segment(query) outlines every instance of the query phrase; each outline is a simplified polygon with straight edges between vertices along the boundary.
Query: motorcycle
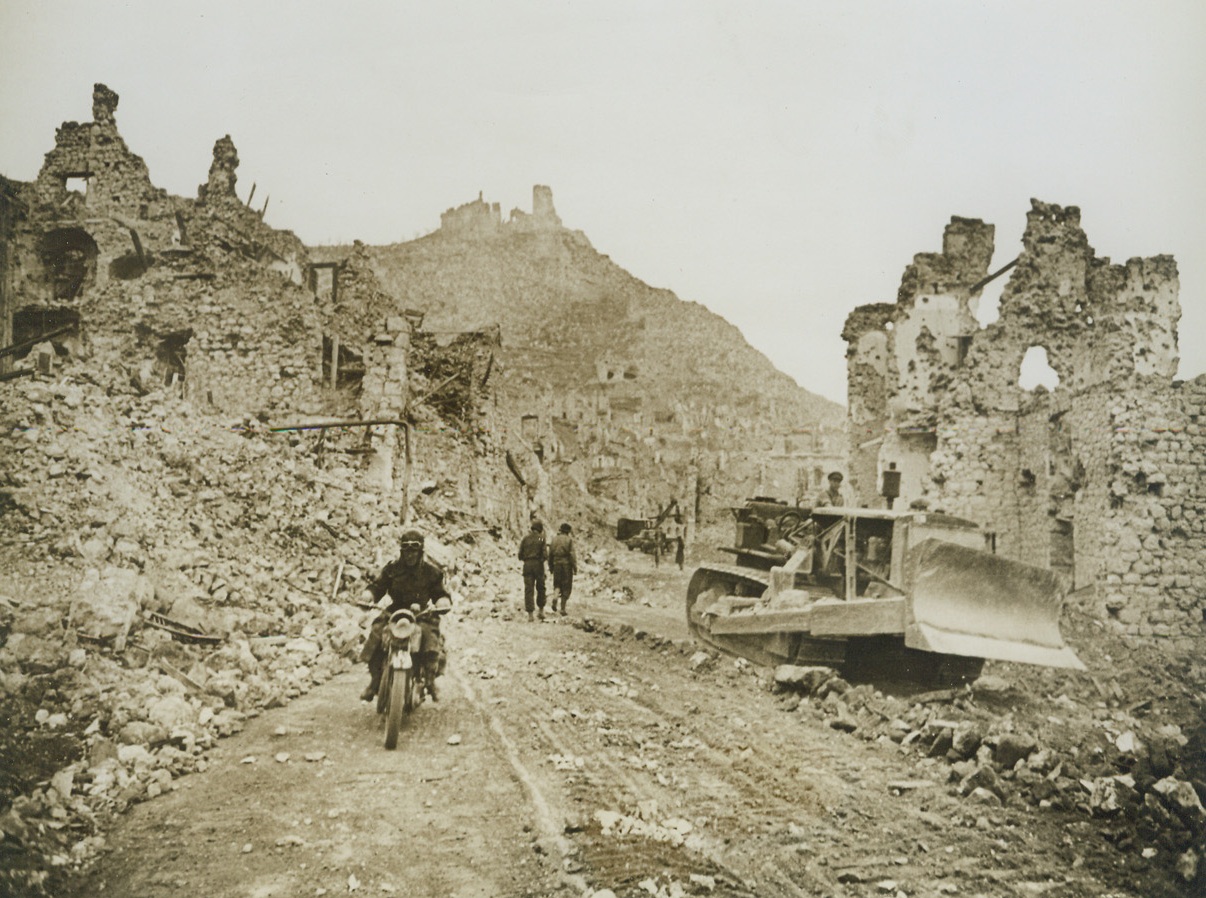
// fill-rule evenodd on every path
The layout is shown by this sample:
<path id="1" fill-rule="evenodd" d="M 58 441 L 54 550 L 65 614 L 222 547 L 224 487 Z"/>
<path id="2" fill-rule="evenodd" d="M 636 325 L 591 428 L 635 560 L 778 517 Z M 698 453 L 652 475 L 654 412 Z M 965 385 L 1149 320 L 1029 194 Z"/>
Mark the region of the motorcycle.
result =
<path id="1" fill-rule="evenodd" d="M 426 694 L 434 695 L 433 681 L 439 673 L 440 646 L 424 646 L 424 640 L 431 640 L 435 634 L 425 630 L 423 624 L 437 620 L 452 607 L 445 598 L 421 611 L 414 606 L 391 613 L 382 634 L 382 642 L 386 660 L 377 696 L 377 712 L 383 719 L 385 730 L 385 749 L 395 749 L 403 719 L 421 704 Z"/>

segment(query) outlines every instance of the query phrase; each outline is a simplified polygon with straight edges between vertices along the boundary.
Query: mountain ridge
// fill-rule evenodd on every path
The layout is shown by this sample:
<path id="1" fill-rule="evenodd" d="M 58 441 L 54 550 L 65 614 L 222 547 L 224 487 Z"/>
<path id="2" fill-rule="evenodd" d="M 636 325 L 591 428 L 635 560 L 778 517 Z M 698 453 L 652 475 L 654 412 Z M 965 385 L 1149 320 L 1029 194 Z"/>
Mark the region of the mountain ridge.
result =
<path id="1" fill-rule="evenodd" d="M 773 430 L 842 426 L 844 407 L 802 387 L 750 344 L 735 325 L 701 304 L 679 298 L 671 289 L 652 287 L 595 249 L 584 233 L 563 226 L 552 207 L 551 190 L 535 187 L 532 215 L 516 210 L 503 222 L 496 206 L 479 199 L 444 212 L 439 229 L 413 240 L 378 246 L 361 245 L 380 284 L 405 307 L 425 313 L 425 329 L 440 332 L 500 328 L 508 366 L 516 373 L 544 386 L 583 390 L 617 376 L 653 396 L 690 395 L 707 406 L 757 410 Z M 316 256 L 336 257 L 354 248 L 344 246 L 311 247 Z"/>

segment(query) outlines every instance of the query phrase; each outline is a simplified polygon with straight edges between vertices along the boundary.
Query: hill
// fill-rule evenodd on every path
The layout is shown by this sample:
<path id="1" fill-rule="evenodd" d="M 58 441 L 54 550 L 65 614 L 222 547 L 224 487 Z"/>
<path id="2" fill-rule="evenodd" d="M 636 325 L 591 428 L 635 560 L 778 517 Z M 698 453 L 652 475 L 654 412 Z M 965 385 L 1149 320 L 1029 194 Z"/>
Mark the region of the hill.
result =
<path id="1" fill-rule="evenodd" d="M 444 212 L 439 229 L 414 241 L 361 248 L 384 291 L 396 297 L 403 307 L 424 313 L 424 329 L 436 333 L 500 328 L 503 391 L 525 422 L 523 437 L 571 465 L 582 463 L 572 479 L 588 492 L 648 506 L 691 489 L 689 467 L 709 479 L 708 488 L 735 499 L 751 491 L 770 491 L 788 498 L 813 486 L 821 472 L 841 462 L 844 408 L 802 388 L 747 342 L 736 327 L 698 303 L 682 301 L 672 291 L 651 287 L 596 250 L 584 233 L 562 226 L 547 187 L 535 187 L 532 214 L 516 210 L 504 221 L 497 205 L 478 199 Z M 347 258 L 351 247 L 313 248 L 315 258 Z"/>

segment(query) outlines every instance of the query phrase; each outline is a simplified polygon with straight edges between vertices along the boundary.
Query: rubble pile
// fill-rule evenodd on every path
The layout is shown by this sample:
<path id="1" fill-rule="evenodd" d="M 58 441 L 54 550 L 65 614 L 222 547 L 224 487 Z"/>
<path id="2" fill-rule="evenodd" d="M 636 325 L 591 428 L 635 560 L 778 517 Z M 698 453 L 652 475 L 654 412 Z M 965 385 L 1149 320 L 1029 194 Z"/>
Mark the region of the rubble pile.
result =
<path id="1" fill-rule="evenodd" d="M 829 668 L 782 665 L 774 671 L 772 688 L 782 694 L 782 708 L 861 738 L 919 755 L 920 780 L 898 783 L 900 791 L 945 783 L 979 809 L 971 812 L 976 824 L 992 808 L 1030 804 L 1044 810 L 1109 819 L 1118 825 L 1105 831 L 1118 848 L 1146 859 L 1159 855 L 1172 860 L 1185 882 L 1196 881 L 1206 844 L 1206 813 L 1201 800 L 1206 788 L 1187 734 L 1163 715 L 1153 713 L 1150 699 L 1121 707 L 1117 701 L 1087 702 L 1061 691 L 1051 697 L 1059 676 L 1050 670 L 1029 677 L 1045 682 L 1041 692 L 1000 676 L 983 676 L 968 687 L 901 698 L 883 694 L 868 684 L 853 686 Z"/>
<path id="2" fill-rule="evenodd" d="M 241 728 L 246 717 L 285 702 L 346 668 L 359 648 L 366 611 L 354 604 L 367 580 L 396 547 L 400 513 L 378 493 L 361 490 L 359 472 L 336 455 L 315 453 L 312 435 L 268 432 L 256 419 L 231 419 L 201 412 L 168 389 L 144 394 L 115 370 L 69 361 L 54 379 L 11 382 L 0 394 L 0 513 L 5 523 L 0 565 L 10 575 L 0 589 L 0 703 L 5 719 L 0 850 L 9 888 L 30 890 L 47 880 L 46 869 L 80 864 L 98 848 L 97 822 L 105 815 L 169 789 L 175 776 L 204 767 L 204 748 Z M 455 553 L 433 541 L 430 553 L 446 566 L 450 589 L 462 589 L 473 568 L 459 569 Z M 421 502 L 427 523 L 452 518 L 436 484 Z"/>
<path id="3" fill-rule="evenodd" d="M 870 684 L 852 684 L 831 667 L 782 665 L 772 671 L 688 643 L 676 643 L 626 625 L 613 627 L 586 618 L 577 625 L 603 637 L 637 640 L 653 651 L 678 650 L 698 676 L 753 677 L 778 697 L 780 708 L 810 726 L 825 726 L 916 759 L 917 776 L 891 784 L 895 792 L 945 788 L 964 799 L 967 826 L 992 827 L 1000 814 L 1025 808 L 1064 816 L 1069 827 L 1089 822 L 1134 866 L 1163 865 L 1192 888 L 1206 882 L 1206 755 L 1202 747 L 1200 685 L 1206 678 L 1201 663 L 1173 661 L 1138 642 L 1129 654 L 1124 644 L 1103 637 L 1101 621 L 1075 621 L 1078 642 L 1097 641 L 1099 648 L 1080 649 L 1097 670 L 1108 670 L 1111 657 L 1115 663 L 1111 679 L 1046 668 L 1001 664 L 966 687 L 925 692 L 887 694 Z"/>

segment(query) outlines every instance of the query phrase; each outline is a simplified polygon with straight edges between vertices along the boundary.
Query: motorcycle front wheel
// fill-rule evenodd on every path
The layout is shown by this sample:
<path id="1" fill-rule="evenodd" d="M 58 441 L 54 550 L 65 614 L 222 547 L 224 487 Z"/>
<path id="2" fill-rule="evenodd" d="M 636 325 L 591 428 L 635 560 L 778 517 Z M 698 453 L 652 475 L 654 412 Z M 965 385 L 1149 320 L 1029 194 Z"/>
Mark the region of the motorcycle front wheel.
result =
<path id="1" fill-rule="evenodd" d="M 386 718 L 386 727 L 385 748 L 392 751 L 396 746 L 403 716 L 409 709 L 407 708 L 412 671 L 403 669 L 392 672 L 389 685 Z"/>
<path id="2" fill-rule="evenodd" d="M 409 681 L 406 693 L 406 698 L 405 711 L 409 713 L 419 706 L 422 701 L 422 692 L 423 676 L 420 668 L 414 668 L 409 673 Z"/>
<path id="3" fill-rule="evenodd" d="M 376 698 L 376 710 L 378 715 L 384 715 L 387 709 L 388 699 L 390 689 L 393 679 L 393 670 L 387 665 L 379 682 Z"/>

